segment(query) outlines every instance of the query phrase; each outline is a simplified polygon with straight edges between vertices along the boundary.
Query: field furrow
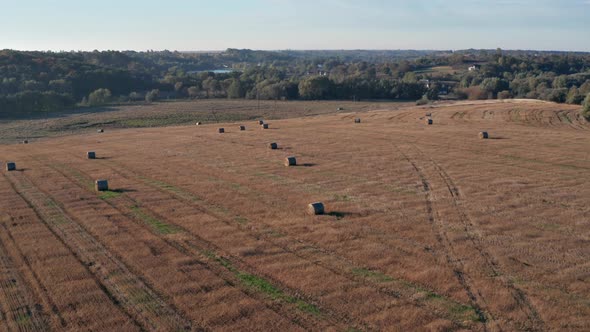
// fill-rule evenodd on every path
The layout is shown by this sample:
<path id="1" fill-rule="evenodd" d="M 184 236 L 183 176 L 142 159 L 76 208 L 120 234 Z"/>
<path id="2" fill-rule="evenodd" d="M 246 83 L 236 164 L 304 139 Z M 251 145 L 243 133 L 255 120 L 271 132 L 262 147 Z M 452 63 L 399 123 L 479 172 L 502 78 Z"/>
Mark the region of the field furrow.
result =
<path id="1" fill-rule="evenodd" d="M 46 224 L 63 242 L 67 244 L 72 252 L 91 269 L 111 297 L 118 303 L 145 328 L 149 330 L 169 329 L 180 330 L 191 329 L 191 324 L 180 316 L 161 299 L 135 275 L 130 272 L 124 264 L 114 257 L 93 237 L 84 229 L 70 218 L 58 205 L 54 200 L 36 187 L 24 174 L 19 172 L 10 174 L 8 178 L 16 190 L 30 205 Z"/>
<path id="2" fill-rule="evenodd" d="M 7 330 L 24 331 L 47 331 L 49 327 L 43 316 L 40 305 L 34 300 L 32 292 L 26 284 L 17 267 L 7 250 L 4 242 L 3 236 L 0 236 L 0 296 L 3 319 Z"/>

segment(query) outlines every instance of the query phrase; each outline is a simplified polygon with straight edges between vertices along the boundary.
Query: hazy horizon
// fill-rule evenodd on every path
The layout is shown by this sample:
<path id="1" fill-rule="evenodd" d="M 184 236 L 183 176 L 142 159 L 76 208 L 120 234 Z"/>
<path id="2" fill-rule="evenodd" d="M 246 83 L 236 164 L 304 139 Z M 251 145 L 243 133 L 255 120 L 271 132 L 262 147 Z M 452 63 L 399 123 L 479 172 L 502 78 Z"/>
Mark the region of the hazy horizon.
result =
<path id="1" fill-rule="evenodd" d="M 587 14 L 590 9 L 590 0 L 567 0 L 558 2 L 547 0 L 461 0 L 452 2 L 441 0 L 391 1 L 371 0 L 361 4 L 350 0 L 327 0 L 320 3 L 309 0 L 254 0 L 247 3 L 227 0 L 217 2 L 172 0 L 164 4 L 158 1 L 123 1 L 105 0 L 99 3 L 82 3 L 72 0 L 64 0 L 57 4 L 38 0 L 25 2 L 6 2 L 0 15 L 0 28 L 7 33 L 0 34 L 0 49 L 68 51 L 119 50 L 177 50 L 182 52 L 221 51 L 230 48 L 265 50 L 442 50 L 493 49 L 590 52 L 590 43 L 586 42 L 590 26 Z"/>

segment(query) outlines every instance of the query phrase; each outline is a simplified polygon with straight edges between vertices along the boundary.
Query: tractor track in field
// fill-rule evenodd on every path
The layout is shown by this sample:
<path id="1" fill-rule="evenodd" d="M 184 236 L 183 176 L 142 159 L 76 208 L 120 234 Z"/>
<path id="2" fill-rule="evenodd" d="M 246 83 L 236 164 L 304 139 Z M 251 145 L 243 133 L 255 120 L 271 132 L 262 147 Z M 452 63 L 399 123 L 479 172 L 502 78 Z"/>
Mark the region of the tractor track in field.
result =
<path id="1" fill-rule="evenodd" d="M 277 241 L 268 232 L 260 231 L 254 231 L 247 227 L 241 227 L 235 220 L 215 211 L 205 203 L 199 201 L 205 201 L 200 197 L 198 202 L 190 198 L 195 194 L 172 192 L 141 179 L 146 179 L 145 175 L 132 171 L 128 168 L 124 168 L 109 160 L 104 160 L 110 169 L 129 181 L 140 181 L 145 185 L 154 189 L 161 193 L 190 205 L 198 211 L 213 217 L 231 227 L 247 233 L 251 237 L 264 240 L 288 253 L 319 267 L 325 269 L 354 283 L 360 282 L 364 285 L 372 288 L 379 293 L 399 300 L 400 298 L 410 305 L 423 308 L 428 308 L 429 304 L 416 301 L 411 298 L 417 289 L 413 288 L 411 292 L 403 289 L 392 288 L 365 277 L 360 277 L 350 272 L 361 267 L 336 253 L 305 242 L 299 239 L 283 234 L 282 235 L 291 239 L 287 244 Z M 176 228 L 180 229 L 190 240 L 184 244 L 176 243 L 172 244 L 177 249 L 189 252 L 193 255 L 202 255 L 202 251 L 210 249 L 221 250 L 216 245 L 194 234 L 175 223 L 171 223 Z M 332 316 L 332 322 L 343 321 L 350 325 L 364 326 L 370 329 L 376 329 L 376 327 L 369 327 L 364 323 L 356 322 L 344 312 L 337 312 L 321 306 L 321 310 Z M 242 266 L 248 271 L 257 271 L 254 267 L 246 263 L 238 257 L 231 256 L 231 260 L 238 267 Z M 49 166 L 83 189 L 86 189 L 75 178 L 61 170 Z M 299 293 L 290 289 L 275 279 L 265 275 L 276 284 L 292 293 Z M 112 206 L 123 214 L 128 215 L 126 211 L 106 200 L 108 204 Z M 168 222 L 170 221 L 147 207 L 151 214 Z M 76 170 L 81 173 L 90 181 L 91 177 L 83 171 Z M 443 314 L 437 313 L 436 315 L 442 318 L 449 318 Z M 138 204 L 135 200 L 127 197 L 132 204 Z M 418 286 L 419 291 L 429 291 Z M 451 300 L 453 305 L 462 305 Z M 72 158 L 83 159 L 72 154 Z M 330 260 L 326 261 L 324 256 L 328 256 Z M 268 230 L 270 226 L 265 224 Z M 45 163 L 51 165 L 55 163 Z"/>
<path id="2" fill-rule="evenodd" d="M 21 172 L 14 172 L 13 175 L 7 177 L 14 191 L 23 198 L 47 227 L 78 260 L 94 278 L 109 298 L 139 326 L 146 330 L 157 330 L 161 329 L 176 330 L 191 330 L 193 325 L 167 304 L 137 276 L 132 273 L 120 260 L 115 257 L 96 239 L 81 226 L 70 218 L 49 195 L 41 190 Z"/>
<path id="3" fill-rule="evenodd" d="M 147 211 L 153 217 L 160 220 L 164 220 L 168 223 L 167 219 L 152 210 L 126 195 L 121 195 L 120 198 L 125 200 L 127 204 L 116 204 L 107 199 L 101 200 L 141 227 L 145 229 L 187 257 L 196 258 L 203 264 L 199 264 L 230 285 L 236 287 L 247 296 L 262 303 L 265 307 L 282 316 L 288 317 L 294 323 L 307 330 L 318 328 L 318 324 L 323 325 L 322 329 L 333 327 L 343 328 L 342 322 L 352 325 L 363 326 L 346 315 L 333 312 L 325 308 L 320 307 L 324 324 L 315 317 L 309 316 L 309 314 L 293 314 L 285 304 L 278 303 L 244 287 L 240 287 L 240 281 L 218 261 L 219 259 L 231 261 L 232 266 L 240 270 L 257 275 L 256 270 L 251 266 L 233 256 L 231 260 L 227 259 L 230 255 L 220 254 L 223 250 L 214 244 L 189 231 L 176 223 L 169 223 L 179 232 L 170 237 L 160 234 L 144 222 L 136 217 L 126 206 L 140 206 Z M 78 179 L 51 165 L 49 167 L 73 183 L 82 190 L 88 191 Z M 299 294 L 275 280 L 271 281 L 289 294 Z M 79 169 L 75 170 L 91 180 L 89 175 Z M 187 273 L 181 267 L 180 272 Z M 209 215 L 218 218 L 214 215 L 203 211 Z M 308 300 L 304 295 L 301 300 Z"/>
<path id="4" fill-rule="evenodd" d="M 410 157 L 397 146 L 396 148 L 412 166 L 418 175 L 423 185 L 426 207 L 429 217 L 429 221 L 431 224 L 436 237 L 440 244 L 444 249 L 444 254 L 449 265 L 453 267 L 454 274 L 459 283 L 476 309 L 480 320 L 484 323 L 484 328 L 486 331 L 490 328 L 489 323 L 491 316 L 485 305 L 485 302 L 474 288 L 469 276 L 465 274 L 463 264 L 460 259 L 456 258 L 451 240 L 447 236 L 444 224 L 437 215 L 436 210 L 433 203 L 435 199 L 431 190 L 431 186 L 426 175 Z"/>
<path id="5" fill-rule="evenodd" d="M 46 331 L 51 330 L 47 321 L 44 317 L 41 306 L 35 303 L 32 292 L 29 288 L 14 261 L 9 254 L 2 237 L 7 230 L 3 222 L 2 225 L 0 239 L 0 291 L 2 294 L 0 297 L 4 299 L 0 306 L 2 312 L 3 320 L 7 323 L 6 330 L 10 331 L 14 329 L 24 332 Z"/>
<path id="6" fill-rule="evenodd" d="M 450 177 L 442 167 L 431 158 L 424 153 L 414 144 L 410 144 L 412 151 L 416 151 L 421 158 L 431 163 L 437 176 L 441 179 L 449 193 L 453 207 L 459 218 L 464 231 L 475 253 L 482 258 L 486 269 L 490 271 L 495 275 L 502 276 L 502 272 L 498 264 L 488 251 L 485 250 L 479 234 L 473 222 L 467 215 L 461 206 L 460 194 L 458 189 Z M 446 234 L 449 226 L 435 214 L 434 204 L 431 203 L 437 200 L 430 189 L 430 184 L 426 175 L 407 154 L 400 150 L 412 165 L 422 180 L 427 198 L 427 209 L 431 211 L 432 221 L 439 225 L 439 232 L 440 238 L 448 249 L 448 259 L 456 264 L 455 271 L 458 279 L 464 287 L 468 295 L 472 300 L 482 311 L 481 319 L 486 319 L 484 311 L 489 315 L 491 320 L 495 324 L 499 324 L 492 315 L 484 298 L 480 291 L 475 288 L 470 276 L 465 273 L 462 260 L 457 258 L 453 244 Z M 526 316 L 529 322 L 528 329 L 535 330 L 544 330 L 545 324 L 535 307 L 528 299 L 525 293 L 517 287 L 509 280 L 503 280 L 502 284 L 510 293 L 515 303 Z M 500 327 L 495 325 L 489 327 Z"/>
<path id="7" fill-rule="evenodd" d="M 444 169 L 414 143 L 406 143 L 411 146 L 411 151 L 415 151 L 425 160 L 431 163 L 437 175 L 444 183 L 450 195 L 454 210 L 456 211 L 472 246 L 485 262 L 486 267 L 496 275 L 503 275 L 499 264 L 490 253 L 485 250 L 485 246 L 482 241 L 482 237 L 473 221 L 469 217 L 461 206 L 462 202 L 458 188 L 452 179 Z M 503 279 L 503 284 L 509 291 L 516 304 L 527 317 L 530 324 L 529 329 L 536 330 L 544 330 L 546 326 L 538 311 L 528 298 L 525 292 L 520 289 L 509 279 Z M 423 171 L 421 171 L 414 161 L 396 145 L 396 148 L 414 168 L 424 185 L 424 190 L 430 197 L 426 202 L 427 208 L 432 215 L 434 221 L 433 198 L 430 189 L 430 185 Z M 442 237 L 437 236 L 441 241 Z M 465 151 L 475 152 L 470 150 Z"/>
<path id="8" fill-rule="evenodd" d="M 462 204 L 459 191 L 452 179 L 444 169 L 435 161 L 419 149 L 416 145 L 412 145 L 415 150 L 432 163 L 438 174 L 445 184 L 451 196 L 454 208 L 459 216 L 462 224 L 472 246 L 482 258 L 487 268 L 492 271 L 494 275 L 502 276 L 503 274 L 498 262 L 495 259 L 489 252 L 485 250 L 480 231 L 461 206 Z M 502 283 L 510 292 L 514 300 L 527 317 L 532 324 L 531 328 L 535 330 L 545 330 L 545 324 L 538 312 L 522 290 L 515 286 L 509 279 Z"/>

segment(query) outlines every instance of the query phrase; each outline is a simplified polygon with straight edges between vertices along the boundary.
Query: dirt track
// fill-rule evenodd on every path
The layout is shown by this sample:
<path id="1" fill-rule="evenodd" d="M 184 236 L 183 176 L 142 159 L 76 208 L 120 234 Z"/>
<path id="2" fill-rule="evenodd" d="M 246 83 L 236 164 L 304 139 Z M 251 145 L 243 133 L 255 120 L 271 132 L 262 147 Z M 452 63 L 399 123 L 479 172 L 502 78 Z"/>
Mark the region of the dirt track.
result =
<path id="1" fill-rule="evenodd" d="M 52 139 L 30 145 L 0 145 L 0 160 L 17 161 L 18 172 L 4 172 L 0 178 L 0 218 L 0 254 L 11 256 L 0 262 L 1 275 L 18 283 L 0 282 L 0 329 L 31 331 L 95 329 L 332 330 L 518 330 L 590 330 L 590 208 L 586 199 L 590 196 L 590 126 L 573 107 L 540 102 L 513 101 L 509 102 L 470 102 L 272 121 L 268 130 L 262 130 L 252 121 L 244 123 L 248 130 L 239 132 L 239 123 L 143 129 L 125 129 Z M 312 217 L 304 214 L 307 203 L 324 201 L 328 215 Z M 112 192 L 98 194 L 93 191 L 93 179 L 108 178 Z M 300 166 L 285 168 L 282 160 L 289 155 L 297 156 Z M 96 151 L 99 159 L 85 160 L 85 152 Z M 489 131 L 490 140 L 478 139 L 479 131 Z M 433 125 L 424 124 L 425 113 L 432 113 Z M 280 150 L 269 150 L 268 142 L 278 142 Z M 225 127 L 226 134 L 217 134 L 217 127 Z"/>

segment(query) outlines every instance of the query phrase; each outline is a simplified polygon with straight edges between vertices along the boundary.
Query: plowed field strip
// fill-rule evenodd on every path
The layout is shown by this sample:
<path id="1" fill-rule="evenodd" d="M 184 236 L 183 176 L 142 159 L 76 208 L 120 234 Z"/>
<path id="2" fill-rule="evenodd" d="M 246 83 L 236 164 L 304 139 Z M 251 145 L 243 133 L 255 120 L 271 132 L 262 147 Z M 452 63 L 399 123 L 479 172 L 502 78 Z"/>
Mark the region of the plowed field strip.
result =
<path id="1" fill-rule="evenodd" d="M 0 229 L 4 234 L 0 235 L 0 296 L 3 313 L 6 318 L 8 330 L 27 331 L 48 331 L 50 328 L 47 321 L 43 318 L 42 313 L 39 307 L 35 302 L 31 291 L 25 283 L 23 278 L 13 260 L 10 256 L 3 242 L 5 227 L 1 227 Z"/>
<path id="2" fill-rule="evenodd" d="M 84 229 L 70 218 L 50 197 L 41 191 L 21 172 L 14 172 L 7 176 L 15 190 L 23 199 L 27 201 L 43 221 L 62 241 L 75 255 L 84 264 L 97 266 L 92 271 L 109 296 L 143 327 L 148 330 L 182 330 L 191 329 L 192 324 L 173 310 L 136 276 L 130 272 L 124 264 L 114 257 L 94 238 Z"/>

